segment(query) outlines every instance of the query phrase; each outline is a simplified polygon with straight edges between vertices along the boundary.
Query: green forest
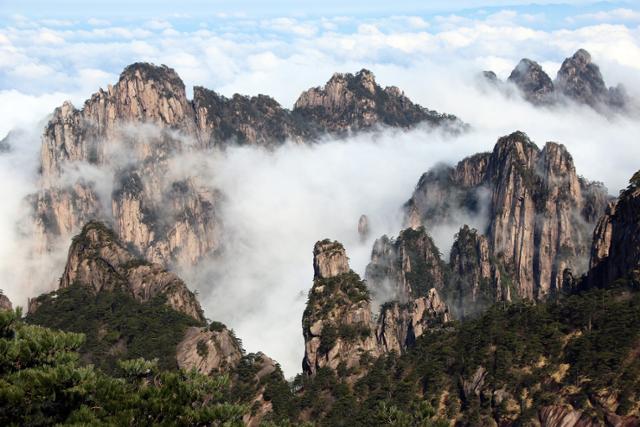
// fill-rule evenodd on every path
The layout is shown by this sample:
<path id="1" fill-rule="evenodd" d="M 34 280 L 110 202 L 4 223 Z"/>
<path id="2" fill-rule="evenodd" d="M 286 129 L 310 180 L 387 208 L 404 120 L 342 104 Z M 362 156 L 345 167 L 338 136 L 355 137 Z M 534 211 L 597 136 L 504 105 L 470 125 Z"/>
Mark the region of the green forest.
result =
<path id="1" fill-rule="evenodd" d="M 251 412 L 251 401 L 257 389 L 264 389 L 264 399 L 272 403 L 272 411 L 262 422 L 266 425 L 297 425 L 305 422 L 330 426 L 445 426 L 455 419 L 458 425 L 485 425 L 495 423 L 527 424 L 543 406 L 569 404 L 595 420 L 603 420 L 605 410 L 603 392 L 620 396 L 616 414 L 625 415 L 636 407 L 640 391 L 640 296 L 638 284 L 621 279 L 606 288 L 584 289 L 545 303 L 496 304 L 476 319 L 451 323 L 422 335 L 405 355 L 393 354 L 362 361 L 363 370 L 354 382 L 346 383 L 338 373 L 323 367 L 315 377 L 300 375 L 286 383 L 279 372 L 255 384 L 256 355 L 246 355 L 231 375 L 209 377 L 177 370 L 170 362 L 138 358 L 149 342 L 128 341 L 131 349 L 121 360 L 98 358 L 102 345 L 83 334 L 58 331 L 29 323 L 37 321 L 62 326 L 67 319 L 39 308 L 39 317 L 22 320 L 20 310 L 0 312 L 0 424 L 9 425 L 89 424 L 94 425 L 241 425 L 242 414 Z M 118 324 L 117 310 L 103 310 L 115 301 L 83 305 L 74 328 L 84 323 L 88 332 L 94 331 L 90 310 L 108 320 L 110 333 L 127 334 L 137 330 L 135 315 L 127 327 Z M 154 341 L 170 349 L 174 340 L 169 336 L 166 341 Z M 157 340 L 152 332 L 147 339 Z M 60 303 L 51 305 L 62 310 Z"/>

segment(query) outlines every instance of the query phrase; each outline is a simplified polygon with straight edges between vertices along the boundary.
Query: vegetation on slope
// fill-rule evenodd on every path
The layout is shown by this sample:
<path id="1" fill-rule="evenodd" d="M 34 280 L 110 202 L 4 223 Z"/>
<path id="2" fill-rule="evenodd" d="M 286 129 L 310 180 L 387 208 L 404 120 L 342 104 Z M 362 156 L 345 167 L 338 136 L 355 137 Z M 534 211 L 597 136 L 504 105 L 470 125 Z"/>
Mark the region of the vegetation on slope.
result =
<path id="1" fill-rule="evenodd" d="M 0 426 L 69 424 L 78 425 L 161 425 L 182 426 L 205 425 L 242 425 L 243 406 L 224 403 L 224 395 L 228 382 L 226 377 L 208 377 L 192 372 L 160 370 L 157 362 L 140 359 L 119 361 L 117 375 L 110 376 L 90 365 L 81 365 L 78 350 L 83 346 L 84 336 L 80 334 L 61 332 L 21 322 L 19 311 L 0 311 Z"/>
<path id="2" fill-rule="evenodd" d="M 55 329 L 85 334 L 86 340 L 78 349 L 85 361 L 94 364 L 102 370 L 112 373 L 118 369 L 118 360 L 125 358 L 137 358 L 158 359 L 158 366 L 163 369 L 177 369 L 176 354 L 176 346 L 183 338 L 187 327 L 200 325 L 196 320 L 167 306 L 163 297 L 158 296 L 145 303 L 138 302 L 131 295 L 119 290 L 95 293 L 86 287 L 79 285 L 73 285 L 50 294 L 45 294 L 37 299 L 38 309 L 26 317 L 27 322 Z"/>
<path id="3" fill-rule="evenodd" d="M 391 354 L 374 361 L 367 374 L 350 387 L 328 369 L 321 370 L 314 378 L 298 377 L 293 386 L 303 391 L 290 403 L 299 411 L 322 425 L 438 425 L 455 419 L 462 425 L 484 425 L 502 422 L 520 424 L 537 417 L 539 409 L 553 405 L 569 405 L 589 417 L 602 421 L 607 413 L 615 413 L 620 416 L 637 415 L 640 411 L 640 359 L 636 356 L 640 345 L 640 294 L 637 284 L 620 281 L 605 289 L 592 289 L 571 295 L 558 301 L 535 305 L 524 302 L 508 305 L 495 305 L 477 319 L 466 321 L 448 329 L 432 331 L 421 336 L 411 350 L 402 356 Z"/>

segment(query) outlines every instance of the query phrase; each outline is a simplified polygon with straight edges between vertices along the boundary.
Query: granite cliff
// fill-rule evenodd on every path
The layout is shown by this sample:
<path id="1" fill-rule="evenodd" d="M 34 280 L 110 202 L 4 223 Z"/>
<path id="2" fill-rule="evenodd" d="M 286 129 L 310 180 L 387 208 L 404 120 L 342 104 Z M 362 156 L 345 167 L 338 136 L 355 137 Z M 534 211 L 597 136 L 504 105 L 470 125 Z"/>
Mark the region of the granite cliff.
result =
<path id="1" fill-rule="evenodd" d="M 41 188 L 32 198 L 38 251 L 46 251 L 59 241 L 76 233 L 91 219 L 111 223 L 119 238 L 132 245 L 149 260 L 167 266 L 194 264 L 221 249 L 222 224 L 216 210 L 222 195 L 187 172 L 175 173 L 177 157 L 187 153 L 202 152 L 235 144 L 274 147 L 287 141 L 300 143 L 321 141 L 326 134 L 338 137 L 354 132 L 373 131 L 382 127 L 410 128 L 420 125 L 445 128 L 456 132 L 466 127 L 456 116 L 437 113 L 413 103 L 396 87 L 379 87 L 371 71 L 363 70 L 355 74 L 336 74 L 321 88 L 313 88 L 303 93 L 290 111 L 266 95 L 249 97 L 236 94 L 229 98 L 202 87 L 194 87 L 193 100 L 187 99 L 185 85 L 172 68 L 144 63 L 135 63 L 125 68 L 117 83 L 92 95 L 79 110 L 67 101 L 55 110 L 44 130 L 41 149 Z M 89 164 L 107 175 L 98 183 L 93 179 L 67 179 L 67 172 Z"/>
<path id="2" fill-rule="evenodd" d="M 549 142 L 540 150 L 523 132 L 516 132 L 499 139 L 492 152 L 478 154 L 462 160 L 454 167 L 442 166 L 423 175 L 419 181 L 413 195 L 405 206 L 407 225 L 416 228 L 423 225 L 428 229 L 444 224 L 451 224 L 462 211 L 464 217 L 486 217 L 486 228 L 478 230 L 477 242 L 462 244 L 461 240 L 469 237 L 467 232 L 461 232 L 452 252 L 454 268 L 460 276 L 460 263 L 477 265 L 480 270 L 469 274 L 490 283 L 491 293 L 499 300 L 510 300 L 514 298 L 543 299 L 561 289 L 565 271 L 577 275 L 587 272 L 591 236 L 597 220 L 608 202 L 607 192 L 601 184 L 589 182 L 577 175 L 571 156 L 561 144 Z M 475 253 L 475 261 L 461 259 L 460 246 L 470 246 L 464 256 Z M 468 289 L 474 294 L 475 285 Z"/>

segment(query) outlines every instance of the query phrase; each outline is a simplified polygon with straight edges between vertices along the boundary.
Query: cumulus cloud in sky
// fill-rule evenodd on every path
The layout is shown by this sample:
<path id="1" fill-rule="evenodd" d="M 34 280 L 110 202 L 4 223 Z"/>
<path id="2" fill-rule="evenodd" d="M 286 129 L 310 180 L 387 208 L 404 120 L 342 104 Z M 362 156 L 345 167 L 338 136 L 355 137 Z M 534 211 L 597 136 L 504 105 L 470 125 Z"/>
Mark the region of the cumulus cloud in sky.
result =
<path id="1" fill-rule="evenodd" d="M 493 69 L 503 80 L 523 55 L 539 61 L 553 78 L 563 59 L 582 47 L 590 51 L 610 86 L 623 82 L 631 93 L 640 97 L 640 31 L 632 7 L 611 7 L 597 16 L 577 17 L 565 27 L 543 28 L 544 10 L 498 9 L 468 13 L 357 18 L 353 16 L 310 18 L 290 16 L 259 18 L 228 12 L 208 19 L 163 16 L 134 23 L 115 18 L 87 17 L 45 22 L 16 16 L 0 27 L 0 138 L 14 127 L 26 127 L 32 131 L 15 143 L 11 153 L 0 154 L 0 198 L 0 235 L 7 236 L 0 245 L 0 271 L 8 294 L 19 301 L 51 287 L 55 277 L 44 278 L 34 286 L 23 283 L 24 272 L 33 266 L 21 251 L 28 230 L 15 228 L 27 214 L 23 199 L 36 190 L 41 119 L 68 98 L 78 107 L 98 88 L 114 82 L 124 66 L 137 61 L 164 63 L 176 69 L 188 87 L 201 84 L 224 94 L 270 94 L 288 108 L 306 88 L 323 84 L 333 73 L 371 68 L 380 84 L 399 86 L 414 102 L 439 111 L 455 114 L 472 126 L 472 131 L 453 139 L 422 129 L 406 132 L 391 131 L 309 146 L 287 145 L 273 151 L 245 148 L 233 148 L 204 157 L 180 159 L 193 170 L 207 170 L 201 177 L 226 195 L 220 210 L 227 235 L 227 249 L 218 261 L 182 273 L 189 285 L 199 290 L 207 317 L 224 321 L 238 333 L 249 351 L 262 350 L 279 361 L 289 376 L 299 371 L 303 350 L 300 322 L 312 276 L 311 253 L 314 242 L 327 237 L 345 242 L 354 269 L 362 275 L 369 257 L 373 239 L 383 234 L 398 235 L 401 225 L 400 205 L 409 198 L 420 175 L 438 162 L 453 163 L 476 152 L 491 150 L 497 138 L 518 129 L 526 132 L 540 146 L 550 139 L 565 144 L 573 156 L 579 174 L 605 183 L 613 194 L 626 185 L 629 176 L 638 169 L 640 121 L 632 117 L 605 118 L 586 107 L 575 106 L 553 109 L 535 108 L 516 97 L 507 97 L 479 86 L 475 76 L 480 70 Z M 373 224 L 370 240 L 362 244 L 355 229 L 361 213 L 369 215 Z M 439 233 L 436 242 L 445 253 L 452 242 L 452 233 Z M 58 276 L 63 257 L 57 257 L 47 267 L 49 275 Z"/>

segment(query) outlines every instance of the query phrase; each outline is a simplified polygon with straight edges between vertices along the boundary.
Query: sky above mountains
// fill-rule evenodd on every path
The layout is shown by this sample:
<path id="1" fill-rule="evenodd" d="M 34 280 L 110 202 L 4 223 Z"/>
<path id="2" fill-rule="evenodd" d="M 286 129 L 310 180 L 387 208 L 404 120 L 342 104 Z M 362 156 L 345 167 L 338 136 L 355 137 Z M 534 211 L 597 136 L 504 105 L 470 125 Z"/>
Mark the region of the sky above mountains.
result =
<path id="1" fill-rule="evenodd" d="M 520 58 L 525 56 L 538 60 L 552 77 L 564 58 L 580 47 L 587 48 L 601 66 L 609 84 L 623 82 L 635 87 L 640 61 L 640 8 L 637 2 L 621 1 L 599 2 L 531 2 L 517 1 L 396 2 L 368 1 L 365 7 L 332 0 L 320 3 L 285 1 L 266 2 L 252 1 L 180 1 L 180 9 L 170 2 L 130 1 L 89 2 L 71 1 L 56 2 L 0 0 L 0 118 L 0 136 L 12 128 L 43 116 L 66 98 L 78 104 L 99 87 L 115 82 L 120 71 L 131 62 L 144 61 L 166 64 L 176 69 L 188 86 L 203 85 L 229 95 L 235 92 L 250 94 L 267 92 L 289 108 L 303 89 L 323 83 L 334 71 L 356 71 L 364 66 L 410 93 L 417 83 L 394 81 L 395 68 L 423 73 L 422 67 L 462 70 L 467 73 L 491 68 L 504 78 Z M 426 105 L 437 108 L 438 100 L 417 99 Z"/>

